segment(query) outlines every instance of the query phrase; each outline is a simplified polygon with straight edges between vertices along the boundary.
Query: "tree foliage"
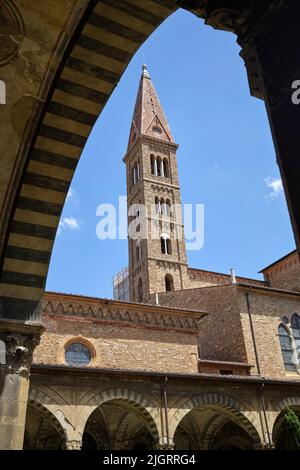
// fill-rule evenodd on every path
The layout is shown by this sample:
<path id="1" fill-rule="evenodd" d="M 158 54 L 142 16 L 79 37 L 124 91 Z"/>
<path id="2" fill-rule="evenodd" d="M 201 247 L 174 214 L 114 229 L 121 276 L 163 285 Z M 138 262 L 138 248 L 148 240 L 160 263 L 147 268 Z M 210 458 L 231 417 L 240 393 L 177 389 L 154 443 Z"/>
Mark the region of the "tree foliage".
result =
<path id="1" fill-rule="evenodd" d="M 290 433 L 294 441 L 296 448 L 300 450 L 300 421 L 298 417 L 294 411 L 290 408 L 288 408 L 285 414 L 285 421 L 286 423 Z"/>

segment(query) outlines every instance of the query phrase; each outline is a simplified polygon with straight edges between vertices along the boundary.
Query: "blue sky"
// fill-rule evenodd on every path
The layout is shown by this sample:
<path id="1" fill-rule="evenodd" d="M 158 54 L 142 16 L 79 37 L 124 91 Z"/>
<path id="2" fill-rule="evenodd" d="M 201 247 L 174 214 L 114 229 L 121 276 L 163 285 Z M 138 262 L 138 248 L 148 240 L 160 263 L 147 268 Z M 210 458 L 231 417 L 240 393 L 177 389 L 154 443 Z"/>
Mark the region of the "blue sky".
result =
<path id="1" fill-rule="evenodd" d="M 121 159 L 125 153 L 134 105 L 143 62 L 147 63 L 153 81 L 164 109 L 175 140 L 180 146 L 177 154 L 182 198 L 182 203 L 205 204 L 205 241 L 202 250 L 187 252 L 189 266 L 227 273 L 231 267 L 235 267 L 238 275 L 259 278 L 258 271 L 296 247 L 293 236 L 276 160 L 264 103 L 250 96 L 245 68 L 234 35 L 211 29 L 190 13 L 180 10 L 167 19 L 142 46 L 132 60 L 90 135 L 72 182 L 71 190 L 64 207 L 60 228 L 55 241 L 47 283 L 47 290 L 102 297 L 112 297 L 112 278 L 127 262 L 127 240 L 99 240 L 96 236 L 97 217 L 96 210 L 100 203 L 110 203 L 118 207 L 118 197 L 126 194 L 125 179 L 125 166 Z"/>

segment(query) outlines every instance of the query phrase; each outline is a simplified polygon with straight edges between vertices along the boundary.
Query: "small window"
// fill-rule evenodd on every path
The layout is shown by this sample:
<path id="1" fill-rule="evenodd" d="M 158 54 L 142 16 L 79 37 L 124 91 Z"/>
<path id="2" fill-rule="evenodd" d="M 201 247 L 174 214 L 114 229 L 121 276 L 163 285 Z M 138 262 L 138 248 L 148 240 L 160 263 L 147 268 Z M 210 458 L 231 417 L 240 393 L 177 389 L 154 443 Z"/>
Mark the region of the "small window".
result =
<path id="1" fill-rule="evenodd" d="M 157 176 L 161 176 L 162 174 L 162 161 L 160 157 L 159 156 L 156 160 L 157 164 Z"/>
<path id="2" fill-rule="evenodd" d="M 169 178 L 169 165 L 168 160 L 169 159 L 165 158 L 163 160 L 163 168 L 164 176 L 167 178 Z"/>
<path id="3" fill-rule="evenodd" d="M 156 214 L 160 214 L 160 201 L 158 197 L 155 197 L 155 210 Z"/>
<path id="4" fill-rule="evenodd" d="M 134 166 L 132 169 L 132 185 L 135 185 L 136 183 L 136 169 Z"/>
<path id="5" fill-rule="evenodd" d="M 166 292 L 170 292 L 174 290 L 174 286 L 173 277 L 169 274 L 168 273 L 165 277 L 165 288 Z"/>
<path id="6" fill-rule="evenodd" d="M 167 199 L 166 202 L 166 215 L 169 216 L 171 215 L 171 204 L 169 199 Z"/>
<path id="7" fill-rule="evenodd" d="M 142 256 L 142 250 L 141 243 L 142 242 L 138 241 L 136 247 L 136 258 L 137 262 L 141 260 Z"/>
<path id="8" fill-rule="evenodd" d="M 156 126 L 155 126 L 152 128 L 153 132 L 154 132 L 158 134 L 162 134 L 162 129 L 160 127 Z"/>
<path id="9" fill-rule="evenodd" d="M 154 155 L 152 155 L 150 156 L 151 168 L 151 174 L 156 175 L 157 175 L 157 163 L 155 158 Z"/>
<path id="10" fill-rule="evenodd" d="M 162 254 L 170 255 L 171 253 L 171 243 L 170 239 L 168 235 L 163 234 L 161 237 L 161 250 Z"/>
<path id="11" fill-rule="evenodd" d="M 86 365 L 90 363 L 91 359 L 91 353 L 89 349 L 85 344 L 77 342 L 74 342 L 67 346 L 65 353 L 65 359 L 67 364 L 70 365 L 75 366 Z"/>
<path id="12" fill-rule="evenodd" d="M 143 302 L 143 288 L 142 279 L 139 279 L 138 286 L 138 300 L 140 303 Z"/>

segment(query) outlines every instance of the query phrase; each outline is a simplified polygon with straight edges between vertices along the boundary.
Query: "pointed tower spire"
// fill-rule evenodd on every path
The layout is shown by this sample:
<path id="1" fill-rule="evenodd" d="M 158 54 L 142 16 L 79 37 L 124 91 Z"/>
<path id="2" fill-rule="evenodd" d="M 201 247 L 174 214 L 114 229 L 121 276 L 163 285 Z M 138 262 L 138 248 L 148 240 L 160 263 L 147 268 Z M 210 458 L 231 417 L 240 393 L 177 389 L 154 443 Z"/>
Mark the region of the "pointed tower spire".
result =
<path id="1" fill-rule="evenodd" d="M 128 151 L 131 146 L 136 140 L 141 135 L 153 137 L 173 144 L 174 142 L 168 123 L 161 105 L 156 91 L 151 80 L 147 65 L 142 65 L 142 72 L 133 115 L 128 146 Z"/>

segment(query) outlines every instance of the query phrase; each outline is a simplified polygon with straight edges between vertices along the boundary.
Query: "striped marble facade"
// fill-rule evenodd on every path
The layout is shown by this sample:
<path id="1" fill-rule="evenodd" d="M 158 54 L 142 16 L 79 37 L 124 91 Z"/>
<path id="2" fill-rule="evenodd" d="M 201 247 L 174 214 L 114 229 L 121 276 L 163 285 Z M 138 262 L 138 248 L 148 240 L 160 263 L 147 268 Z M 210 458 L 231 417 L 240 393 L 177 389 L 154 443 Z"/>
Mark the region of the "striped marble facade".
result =
<path id="1" fill-rule="evenodd" d="M 39 318 L 40 302 L 44 292 L 49 262 L 58 224 L 68 189 L 86 141 L 97 118 L 103 109 L 134 53 L 160 23 L 178 8 L 176 0 L 104 0 L 98 1 L 92 0 L 87 18 L 84 18 L 64 60 L 51 95 L 45 107 L 45 113 L 19 189 L 6 247 L 0 286 L 0 317 L 26 320 Z"/>

